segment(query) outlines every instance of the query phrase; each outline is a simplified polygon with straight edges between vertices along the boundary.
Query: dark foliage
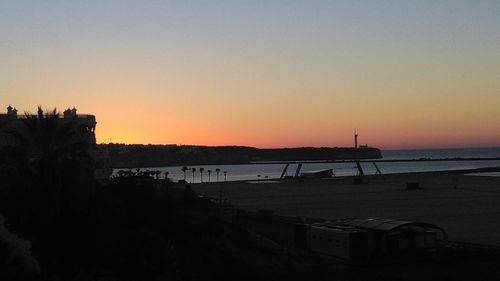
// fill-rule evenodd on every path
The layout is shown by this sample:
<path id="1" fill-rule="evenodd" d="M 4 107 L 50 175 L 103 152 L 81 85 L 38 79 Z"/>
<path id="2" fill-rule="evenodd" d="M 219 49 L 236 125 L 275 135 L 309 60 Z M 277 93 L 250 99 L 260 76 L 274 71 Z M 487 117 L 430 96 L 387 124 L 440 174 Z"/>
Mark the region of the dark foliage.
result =
<path id="1" fill-rule="evenodd" d="M 174 188 L 168 180 L 160 179 L 156 171 L 125 171 L 105 185 L 98 184 L 93 177 L 94 162 L 89 151 L 90 147 L 79 141 L 78 134 L 79 129 L 74 122 L 60 123 L 56 110 L 44 115 L 40 108 L 38 115 L 26 115 L 26 131 L 9 132 L 17 137 L 19 146 L 0 148 L 0 213 L 5 216 L 6 221 L 0 221 L 0 237 L 8 237 L 0 241 L 0 277 L 4 280 L 156 280 L 221 280 L 290 279 L 289 269 L 283 261 L 259 249 L 249 232 L 224 220 L 219 208 L 211 202 L 197 196 L 188 188 Z M 16 257 L 17 249 L 25 249 L 24 259 L 21 268 L 10 263 L 12 257 Z"/>

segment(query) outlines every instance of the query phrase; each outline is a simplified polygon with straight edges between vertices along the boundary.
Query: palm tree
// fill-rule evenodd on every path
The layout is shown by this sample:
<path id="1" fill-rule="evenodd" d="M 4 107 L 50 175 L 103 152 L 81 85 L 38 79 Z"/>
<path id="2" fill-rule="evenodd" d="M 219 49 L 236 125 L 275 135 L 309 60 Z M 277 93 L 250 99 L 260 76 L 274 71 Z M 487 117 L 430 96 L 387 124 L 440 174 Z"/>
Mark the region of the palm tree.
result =
<path id="1" fill-rule="evenodd" d="M 80 129 L 76 122 L 76 119 L 72 119 L 68 122 L 61 122 L 57 108 L 45 114 L 40 106 L 36 114 L 25 113 L 25 119 L 22 120 L 25 126 L 25 130 L 11 130 L 7 132 L 17 138 L 21 145 L 27 149 L 32 160 L 59 158 L 67 157 L 76 150 L 88 150 L 88 144 L 83 141 L 77 136 Z"/>
<path id="2" fill-rule="evenodd" d="M 211 172 L 213 172 L 209 169 L 208 171 L 207 169 L 208 177 L 209 177 L 208 182 L 212 181 L 211 180 Z"/>
<path id="3" fill-rule="evenodd" d="M 12 130 L 7 132 L 17 138 L 20 143 L 27 151 L 31 160 L 53 168 L 53 165 L 60 164 L 64 159 L 73 158 L 90 157 L 88 150 L 90 144 L 81 139 L 78 134 L 81 129 L 76 121 L 76 117 L 67 122 L 61 122 L 57 108 L 45 114 L 40 106 L 36 114 L 25 113 L 25 119 L 22 119 L 24 125 L 24 130 Z"/>
<path id="4" fill-rule="evenodd" d="M 165 180 L 168 179 L 169 172 L 167 171 L 165 171 L 164 175 L 165 173 Z"/>
<path id="5" fill-rule="evenodd" d="M 183 166 L 182 169 L 181 169 L 184 175 L 184 181 L 186 181 L 186 172 L 190 169 L 186 166 Z"/>
<path id="6" fill-rule="evenodd" d="M 224 180 L 226 183 L 227 175 L 227 171 L 222 172 L 224 173 Z"/>
<path id="7" fill-rule="evenodd" d="M 39 187 L 37 192 L 41 193 L 37 195 L 46 197 L 38 199 L 45 204 L 44 209 L 45 213 L 43 219 L 47 227 L 49 221 L 69 210 L 87 205 L 94 191 L 89 184 L 93 177 L 92 161 L 89 150 L 91 143 L 83 139 L 80 134 L 84 129 L 77 122 L 77 117 L 61 119 L 56 108 L 45 114 L 40 106 L 36 114 L 25 113 L 25 118 L 21 120 L 25 126 L 5 132 L 14 137 L 27 154 Z"/>
<path id="8" fill-rule="evenodd" d="M 191 169 L 193 177 L 192 178 L 192 183 L 194 183 L 194 177 L 196 170 L 196 168 L 193 168 Z"/>
<path id="9" fill-rule="evenodd" d="M 219 182 L 219 174 L 221 170 L 218 168 L 214 171 L 216 171 L 216 174 L 217 182 Z"/>
<path id="10" fill-rule="evenodd" d="M 199 169 L 201 178 L 200 183 L 204 182 L 203 181 L 203 176 L 204 168 L 203 167 L 199 167 L 201 168 Z"/>

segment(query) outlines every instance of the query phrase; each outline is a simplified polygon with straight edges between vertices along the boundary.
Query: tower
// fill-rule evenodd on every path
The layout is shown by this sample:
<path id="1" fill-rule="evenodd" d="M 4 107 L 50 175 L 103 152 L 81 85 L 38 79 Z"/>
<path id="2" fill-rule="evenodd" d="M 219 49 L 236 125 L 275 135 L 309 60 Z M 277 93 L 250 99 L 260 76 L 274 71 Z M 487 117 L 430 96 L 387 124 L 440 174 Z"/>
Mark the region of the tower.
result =
<path id="1" fill-rule="evenodd" d="M 354 148 L 356 148 L 357 150 L 358 146 L 358 135 L 356 131 L 354 133 Z"/>

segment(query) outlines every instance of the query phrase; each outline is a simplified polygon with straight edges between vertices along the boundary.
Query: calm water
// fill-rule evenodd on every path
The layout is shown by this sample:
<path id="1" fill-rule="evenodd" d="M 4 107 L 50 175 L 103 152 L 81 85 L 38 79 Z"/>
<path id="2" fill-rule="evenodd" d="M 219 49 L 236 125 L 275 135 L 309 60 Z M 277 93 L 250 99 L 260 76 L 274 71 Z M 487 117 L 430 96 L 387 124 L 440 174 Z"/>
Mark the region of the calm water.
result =
<path id="1" fill-rule="evenodd" d="M 244 164 L 242 165 L 213 165 L 191 166 L 188 168 L 195 168 L 194 181 L 196 183 L 201 181 L 200 167 L 204 169 L 203 176 L 203 182 L 213 182 L 217 181 L 216 168 L 221 169 L 218 177 L 219 181 L 224 181 L 224 171 L 228 172 L 225 180 L 230 181 L 245 180 L 270 179 L 279 178 L 286 164 Z M 381 151 L 385 159 L 390 160 L 413 159 L 427 158 L 432 159 L 455 158 L 487 158 L 500 157 L 500 147 L 495 148 L 478 148 L 456 149 L 409 150 L 391 150 Z M 431 171 L 466 169 L 500 166 L 500 159 L 498 160 L 476 161 L 460 161 L 416 162 L 377 163 L 383 174 Z M 357 171 L 354 163 L 307 163 L 302 166 L 302 172 L 333 168 L 336 176 L 347 176 L 356 175 Z M 183 166 L 173 166 L 169 167 L 153 167 L 148 170 L 158 170 L 163 173 L 168 172 L 168 177 L 176 181 L 180 179 L 184 179 L 184 174 L 181 170 Z M 361 163 L 366 174 L 375 174 L 376 170 L 371 163 Z M 290 164 L 287 171 L 287 175 L 293 176 L 297 168 L 297 164 Z M 187 182 L 193 182 L 193 171 L 189 171 L 185 174 Z M 209 169 L 211 171 L 210 180 L 208 173 Z M 115 173 L 120 169 L 115 169 Z"/>
<path id="2" fill-rule="evenodd" d="M 388 150 L 382 151 L 384 158 L 389 160 L 394 159 L 415 159 L 424 158 L 435 159 L 454 158 L 458 157 L 467 158 L 489 158 L 500 157 L 500 147 L 495 147 L 493 148 L 475 148 L 453 149 L 430 149 L 408 150 Z"/>

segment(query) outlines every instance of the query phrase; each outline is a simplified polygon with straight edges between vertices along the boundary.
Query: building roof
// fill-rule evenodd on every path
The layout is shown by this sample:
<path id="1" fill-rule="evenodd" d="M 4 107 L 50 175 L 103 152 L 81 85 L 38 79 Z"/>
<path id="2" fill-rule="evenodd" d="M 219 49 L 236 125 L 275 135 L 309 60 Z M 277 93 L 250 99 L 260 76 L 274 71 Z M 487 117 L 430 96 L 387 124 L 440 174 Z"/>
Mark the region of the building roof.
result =
<path id="1" fill-rule="evenodd" d="M 385 219 L 373 217 L 368 218 L 356 218 L 339 220 L 334 222 L 340 225 L 349 226 L 370 230 L 383 231 L 388 232 L 399 229 L 403 227 L 409 227 L 413 226 L 418 227 L 436 229 L 441 231 L 445 240 L 447 239 L 447 235 L 446 231 L 442 228 L 436 225 L 430 223 L 409 221 L 392 219 Z"/>
<path id="2" fill-rule="evenodd" d="M 333 230 L 345 232 L 366 232 L 366 230 L 350 226 L 344 225 L 340 225 L 335 223 L 329 222 L 320 222 L 312 224 L 313 227 L 331 230 Z"/>

